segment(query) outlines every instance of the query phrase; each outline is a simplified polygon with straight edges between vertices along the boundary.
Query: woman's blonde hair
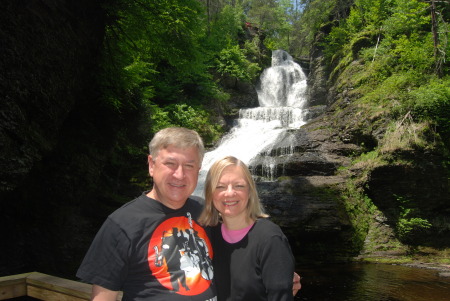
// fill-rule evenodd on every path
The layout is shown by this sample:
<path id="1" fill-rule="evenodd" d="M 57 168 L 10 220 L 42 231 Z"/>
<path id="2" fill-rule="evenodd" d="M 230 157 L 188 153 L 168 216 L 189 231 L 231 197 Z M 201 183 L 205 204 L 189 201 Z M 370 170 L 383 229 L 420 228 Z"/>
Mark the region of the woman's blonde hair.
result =
<path id="1" fill-rule="evenodd" d="M 235 166 L 240 167 L 244 174 L 245 179 L 249 186 L 249 198 L 247 208 L 248 218 L 255 220 L 259 218 L 264 218 L 269 216 L 265 213 L 263 206 L 260 202 L 256 188 L 256 185 L 248 168 L 242 161 L 232 156 L 228 156 L 217 161 L 212 165 L 207 174 L 204 191 L 205 197 L 205 206 L 203 212 L 197 221 L 204 226 L 216 226 L 221 220 L 219 211 L 214 207 L 213 200 L 213 194 L 216 187 L 225 168 L 229 166 Z"/>

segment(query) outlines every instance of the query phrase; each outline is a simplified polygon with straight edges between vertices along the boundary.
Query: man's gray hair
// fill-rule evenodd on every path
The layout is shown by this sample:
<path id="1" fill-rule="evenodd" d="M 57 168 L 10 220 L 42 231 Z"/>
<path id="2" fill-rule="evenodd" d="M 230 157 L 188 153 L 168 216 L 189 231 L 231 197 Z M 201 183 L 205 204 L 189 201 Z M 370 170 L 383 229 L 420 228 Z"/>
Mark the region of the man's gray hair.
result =
<path id="1" fill-rule="evenodd" d="M 161 130 L 157 132 L 149 144 L 149 150 L 150 154 L 153 158 L 157 157 L 160 150 L 172 146 L 183 149 L 194 147 L 198 149 L 200 164 L 202 163 L 203 158 L 205 150 L 204 149 L 204 145 L 201 137 L 196 131 L 181 127 L 170 127 Z"/>

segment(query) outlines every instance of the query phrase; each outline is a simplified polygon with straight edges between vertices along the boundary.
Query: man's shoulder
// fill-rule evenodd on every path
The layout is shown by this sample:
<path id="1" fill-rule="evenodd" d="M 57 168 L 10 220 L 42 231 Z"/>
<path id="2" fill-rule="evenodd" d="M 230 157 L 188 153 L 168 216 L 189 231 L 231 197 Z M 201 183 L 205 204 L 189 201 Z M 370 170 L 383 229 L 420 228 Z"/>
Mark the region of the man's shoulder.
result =
<path id="1" fill-rule="evenodd" d="M 130 201 L 129 201 L 125 203 L 110 214 L 109 218 L 113 218 L 125 215 L 134 214 L 145 211 L 147 210 L 144 208 L 151 206 L 151 203 L 145 193 L 144 193 L 139 196 Z"/>

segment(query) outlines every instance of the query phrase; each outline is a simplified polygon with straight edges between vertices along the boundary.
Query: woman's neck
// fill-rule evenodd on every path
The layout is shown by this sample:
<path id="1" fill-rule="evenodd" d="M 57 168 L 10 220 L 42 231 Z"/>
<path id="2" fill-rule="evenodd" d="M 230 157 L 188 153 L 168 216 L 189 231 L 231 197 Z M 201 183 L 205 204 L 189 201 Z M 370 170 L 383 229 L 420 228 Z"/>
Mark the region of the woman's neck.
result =
<path id="1" fill-rule="evenodd" d="M 239 230 L 247 227 L 253 224 L 254 222 L 255 221 L 247 217 L 226 217 L 222 219 L 224 224 L 228 230 Z"/>

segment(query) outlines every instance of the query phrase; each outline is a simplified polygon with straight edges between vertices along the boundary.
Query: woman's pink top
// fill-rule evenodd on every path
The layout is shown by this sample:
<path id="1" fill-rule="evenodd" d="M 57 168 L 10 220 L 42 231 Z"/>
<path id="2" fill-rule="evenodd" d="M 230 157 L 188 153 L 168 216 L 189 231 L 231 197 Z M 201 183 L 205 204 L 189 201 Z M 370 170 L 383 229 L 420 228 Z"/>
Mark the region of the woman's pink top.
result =
<path id="1" fill-rule="evenodd" d="M 249 225 L 249 226 L 242 229 L 236 230 L 230 230 L 224 225 L 226 224 L 222 224 L 221 227 L 221 232 L 223 237 L 226 242 L 231 243 L 236 243 L 243 239 L 253 225 L 254 224 Z"/>

